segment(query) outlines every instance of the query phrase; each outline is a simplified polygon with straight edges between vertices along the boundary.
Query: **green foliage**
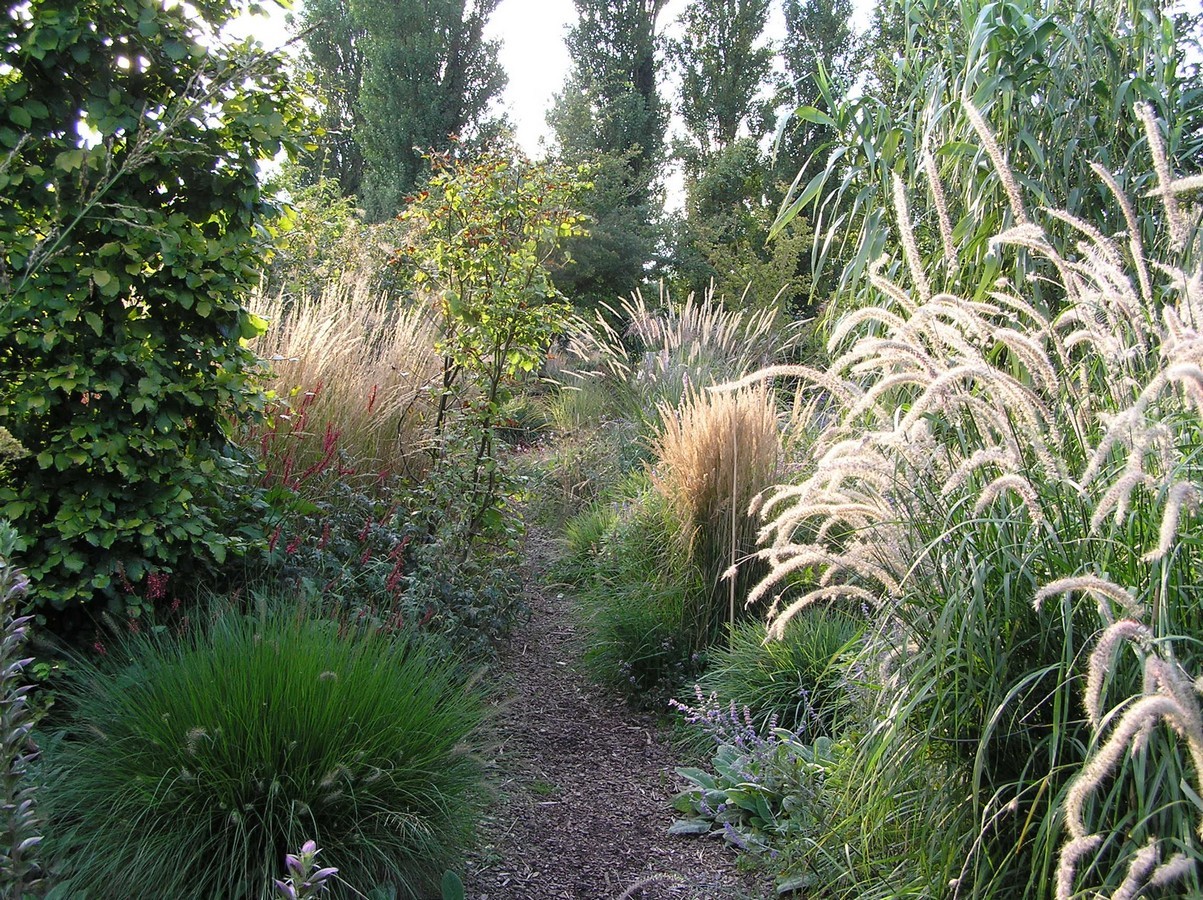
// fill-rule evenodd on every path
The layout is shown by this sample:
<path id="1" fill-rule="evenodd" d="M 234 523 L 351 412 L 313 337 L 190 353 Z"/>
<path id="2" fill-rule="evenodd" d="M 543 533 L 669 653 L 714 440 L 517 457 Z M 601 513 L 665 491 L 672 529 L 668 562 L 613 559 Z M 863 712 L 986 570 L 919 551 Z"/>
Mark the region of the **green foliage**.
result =
<path id="1" fill-rule="evenodd" d="M 768 734 L 774 724 L 795 733 L 834 735 L 850 701 L 840 656 L 853 648 L 865 627 L 862 618 L 834 608 L 816 608 L 791 620 L 780 637 L 769 641 L 764 623 L 740 623 L 730 632 L 727 644 L 712 650 L 706 673 L 698 680 L 698 689 L 705 696 L 713 695 L 721 708 L 732 704 L 748 713 L 750 722 L 760 734 Z"/>
<path id="2" fill-rule="evenodd" d="M 484 30 L 499 0 L 362 0 L 317 0 L 303 5 L 301 24 L 315 29 L 305 38 L 319 88 L 327 95 L 325 153 L 311 164 L 315 176 L 329 172 L 338 179 L 344 193 L 357 193 L 370 221 L 389 219 L 403 207 L 403 199 L 425 176 L 424 152 L 445 150 L 461 136 L 488 129 L 491 110 L 507 81 L 497 58 L 499 42 L 484 39 Z"/>
<path id="3" fill-rule="evenodd" d="M 776 210 L 770 203 L 770 165 L 752 138 L 742 138 L 711 154 L 705 166 L 688 185 L 685 213 L 675 240 L 674 270 L 677 295 L 712 295 L 732 309 L 764 309 L 795 310 L 811 293 L 805 266 L 812 237 L 806 222 L 796 222 L 768 241 Z"/>
<path id="4" fill-rule="evenodd" d="M 842 100 L 855 79 L 854 63 L 859 54 L 850 26 L 852 7 L 850 0 L 784 0 L 783 7 L 786 36 L 780 51 L 785 68 L 785 81 L 779 93 L 779 102 L 785 102 L 789 111 L 779 124 L 772 169 L 787 186 L 809 163 L 813 155 L 834 136 L 828 127 L 812 118 L 794 115 L 794 111 L 807 106 L 828 113 L 819 84 L 826 82 L 834 88 L 826 96 Z"/>
<path id="5" fill-rule="evenodd" d="M 993 288 L 1000 271 L 989 241 L 1021 218 L 966 114 L 963 100 L 969 101 L 987 120 L 1028 198 L 1029 208 L 1061 208 L 1111 234 L 1127 226 L 1091 166 L 1101 164 L 1136 201 L 1141 242 L 1153 248 L 1159 219 L 1155 201 L 1143 198 L 1151 185 L 1147 142 L 1132 109 L 1138 101 L 1151 104 L 1160 120 L 1170 123 L 1166 135 L 1169 158 L 1178 166 L 1195 169 L 1203 157 L 1202 87 L 1184 57 L 1185 44 L 1171 17 L 1152 0 L 1016 0 L 946 4 L 891 0 L 879 12 L 877 80 L 855 99 L 842 99 L 843 88 L 831 76 L 820 79 L 820 102 L 799 111 L 799 117 L 830 129 L 834 137 L 818 171 L 810 168 L 786 200 L 778 227 L 808 209 L 817 235 L 813 263 L 815 300 L 824 300 L 838 270 L 843 305 L 864 303 L 868 270 L 894 236 L 888 213 L 895 174 L 910 188 L 917 243 L 924 248 L 947 248 L 938 286 L 982 298 Z M 1039 269 L 1018 275 L 1034 301 L 1052 308 L 1059 302 Z"/>
<path id="6" fill-rule="evenodd" d="M 583 233 L 575 203 L 585 186 L 581 172 L 534 165 L 493 150 L 469 161 L 439 155 L 431 158 L 433 173 L 427 188 L 414 198 L 401 217 L 414 231 L 401 256 L 413 269 L 415 289 L 434 309 L 442 330 L 436 348 L 443 356 L 434 429 L 442 440 L 432 480 L 457 497 L 451 527 L 460 531 L 463 557 L 483 530 L 504 530 L 502 473 L 496 454 L 496 432 L 516 381 L 539 368 L 554 335 L 563 328 L 567 308 L 551 280 L 546 264 L 562 241 Z"/>
<path id="7" fill-rule="evenodd" d="M 636 172 L 640 148 L 634 147 L 625 153 L 613 152 L 581 156 L 589 165 L 592 188 L 581 197 L 579 208 L 586 218 L 588 233 L 565 242 L 568 259 L 556 262 L 553 275 L 557 287 L 581 310 L 615 302 L 616 298 L 629 296 L 648 280 L 647 266 L 658 254 L 661 237 L 658 210 L 662 197 L 657 185 Z"/>
<path id="8" fill-rule="evenodd" d="M 556 284 L 580 307 L 613 302 L 643 285 L 647 265 L 657 256 L 660 238 L 658 225 L 667 112 L 659 93 L 655 25 L 666 0 L 575 0 L 578 18 L 565 40 L 573 63 L 568 80 L 547 116 L 555 135 L 560 159 L 568 165 L 590 165 L 593 190 L 582 197 L 580 208 L 589 218 L 589 233 L 568 243 L 572 260 L 556 271 Z"/>
<path id="9" fill-rule="evenodd" d="M 138 896 L 149 884 L 166 897 L 267 898 L 284 854 L 310 836 L 322 846 L 323 862 L 340 870 L 333 896 L 355 896 L 380 884 L 406 897 L 426 896 L 469 836 L 480 785 L 480 764 L 470 750 L 484 716 L 479 691 L 465 687 L 459 669 L 436 648 L 412 637 L 306 619 L 295 611 L 269 611 L 248 617 L 226 610 L 205 626 L 171 637 L 133 639 L 120 648 L 121 663 L 77 663 L 60 698 L 69 713 L 66 725 L 46 742 L 44 802 L 48 818 L 47 851 L 66 889 L 108 896 Z"/>
<path id="10" fill-rule="evenodd" d="M 0 421 L 29 452 L 0 484 L 0 510 L 23 535 L 18 557 L 36 585 L 31 598 L 41 606 L 76 607 L 102 593 L 120 607 L 114 580 L 119 570 L 136 583 L 152 568 L 179 570 L 198 560 L 219 564 L 245 544 L 209 516 L 205 504 L 215 485 L 240 476 L 240 465 L 228 452 L 229 421 L 255 411 L 254 356 L 240 343 L 260 328 L 242 304 L 257 276 L 262 225 L 273 212 L 260 191 L 257 166 L 283 149 L 292 150 L 305 113 L 278 57 L 214 40 L 213 33 L 235 13 L 229 2 L 203 2 L 190 7 L 116 0 L 8 4 L 2 25 L 6 65 L 0 76 L 0 248 Z"/>
<path id="11" fill-rule="evenodd" d="M 665 505 L 650 488 L 646 478 L 632 478 L 615 506 L 594 506 L 569 525 L 570 557 L 580 578 L 578 589 L 579 608 L 590 638 L 585 661 L 595 676 L 637 704 L 661 710 L 674 691 L 701 668 L 702 656 L 695 651 L 684 623 L 691 596 L 701 593 L 700 578 L 679 560 L 674 541 L 676 528 Z"/>
<path id="12" fill-rule="evenodd" d="M 297 168 L 289 167 L 269 186 L 287 199 L 282 215 L 272 228 L 272 246 L 261 294 L 278 299 L 286 307 L 296 301 L 315 300 L 334 285 L 353 284 L 375 294 L 394 287 L 387 263 L 389 249 L 398 242 L 400 228 L 393 222 L 372 226 L 362 223 L 353 197 L 346 197 L 335 179 L 323 177 L 306 184 L 299 183 L 303 173 Z"/>
<path id="13" fill-rule="evenodd" d="M 772 130 L 771 100 L 762 94 L 769 84 L 773 57 L 773 50 L 763 39 L 769 8 L 768 0 L 720 0 L 716 2 L 698 2 L 694 0 L 681 15 L 681 35 L 670 44 L 670 55 L 681 74 L 681 113 L 687 135 L 686 143 L 676 152 L 685 160 L 687 175 L 694 176 L 706 167 L 713 155 L 729 147 L 746 131 L 755 136 Z"/>
<path id="14" fill-rule="evenodd" d="M 741 714 L 733 702 L 725 708 L 699 696 L 699 706 L 692 707 L 673 701 L 690 724 L 706 732 L 717 745 L 709 771 L 696 768 L 676 769 L 688 786 L 674 797 L 674 808 L 687 816 L 669 827 L 672 834 L 721 834 L 727 842 L 744 851 L 776 854 L 776 847 L 822 829 L 833 811 L 825 787 L 826 778 L 848 747 L 821 736 L 809 742 L 786 728 L 757 729 L 746 711 Z M 806 886 L 808 882 L 780 883 L 779 891 Z"/>

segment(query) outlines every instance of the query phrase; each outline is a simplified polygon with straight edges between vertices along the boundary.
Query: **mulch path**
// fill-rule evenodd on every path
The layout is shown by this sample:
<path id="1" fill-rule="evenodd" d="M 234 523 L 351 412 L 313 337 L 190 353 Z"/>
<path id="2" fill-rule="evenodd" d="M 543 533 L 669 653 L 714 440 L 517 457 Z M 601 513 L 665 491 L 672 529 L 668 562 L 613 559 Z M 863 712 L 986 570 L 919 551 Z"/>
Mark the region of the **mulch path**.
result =
<path id="1" fill-rule="evenodd" d="M 673 816 L 669 801 L 678 788 L 674 767 L 680 762 L 653 717 L 638 713 L 588 680 L 577 668 L 583 642 L 575 627 L 570 598 L 558 587 L 546 583 L 546 571 L 555 550 L 547 536 L 536 531 L 527 538 L 530 551 L 529 622 L 519 627 L 504 652 L 496 676 L 505 688 L 497 717 L 498 746 L 494 774 L 500 785 L 496 802 L 480 829 L 480 846 L 469 861 L 464 881 L 468 900 L 758 900 L 774 895 L 770 886 L 735 870 L 735 854 L 718 840 L 668 835 Z"/>

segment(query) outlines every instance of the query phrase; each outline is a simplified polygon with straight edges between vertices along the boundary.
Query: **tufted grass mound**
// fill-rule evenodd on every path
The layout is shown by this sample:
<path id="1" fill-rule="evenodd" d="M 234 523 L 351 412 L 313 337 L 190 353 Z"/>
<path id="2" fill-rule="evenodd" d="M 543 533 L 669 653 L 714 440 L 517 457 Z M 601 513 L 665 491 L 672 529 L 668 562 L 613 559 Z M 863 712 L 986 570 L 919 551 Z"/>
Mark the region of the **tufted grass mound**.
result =
<path id="1" fill-rule="evenodd" d="M 480 763 L 468 748 L 483 723 L 483 702 L 479 691 L 465 685 L 460 669 L 429 643 L 397 635 L 340 632 L 334 624 L 277 612 L 256 618 L 226 612 L 202 630 L 174 638 L 134 639 L 123 648 L 124 663 L 103 668 L 80 663 L 63 698 L 70 720 L 47 742 L 43 802 L 48 818 L 48 849 L 68 887 L 90 897 L 134 897 L 154 884 L 156 896 L 179 898 L 269 898 L 285 854 L 312 838 L 322 849 L 322 863 L 340 869 L 334 896 L 390 887 L 402 898 L 426 892 L 469 839 L 482 779 Z"/>

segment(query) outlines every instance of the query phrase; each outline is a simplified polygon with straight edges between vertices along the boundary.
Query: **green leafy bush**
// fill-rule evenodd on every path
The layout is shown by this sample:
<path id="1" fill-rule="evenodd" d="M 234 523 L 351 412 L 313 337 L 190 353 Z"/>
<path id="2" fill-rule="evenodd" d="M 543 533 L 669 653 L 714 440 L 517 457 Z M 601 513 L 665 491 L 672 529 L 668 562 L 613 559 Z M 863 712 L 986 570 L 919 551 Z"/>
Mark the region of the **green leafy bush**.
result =
<path id="1" fill-rule="evenodd" d="M 184 898 L 268 898 L 285 854 L 311 838 L 322 846 L 324 864 L 338 867 L 341 881 L 365 891 L 384 884 L 406 897 L 422 896 L 463 847 L 474 819 L 482 769 L 470 748 L 483 722 L 482 698 L 441 651 L 410 636 L 305 619 L 296 613 L 268 612 L 251 618 L 226 610 L 206 626 L 174 637 L 132 639 L 119 650 L 123 661 L 78 662 L 61 694 L 67 723 L 46 741 L 44 803 L 48 824 L 47 854 L 63 884 L 74 890 L 106 896 L 140 896 L 150 884 L 161 895 Z"/>
<path id="2" fill-rule="evenodd" d="M 254 357 L 241 342 L 259 328 L 242 304 L 257 277 L 261 225 L 273 211 L 261 193 L 257 164 L 291 147 L 306 115 L 279 57 L 212 38 L 235 13 L 235 4 L 219 0 L 194 6 L 81 0 L 76 2 L 8 3 L 0 20 L 5 62 L 0 84 L 0 313 L 0 421 L 28 452 L 0 483 L 0 510 L 22 534 L 17 557 L 34 584 L 30 600 L 44 607 L 75 607 L 103 593 L 117 611 L 141 612 L 120 588 L 118 573 L 136 584 L 151 570 L 185 568 L 193 558 L 219 564 L 246 544 L 209 515 L 206 501 L 217 483 L 242 477 L 240 465 L 228 452 L 229 420 L 255 411 Z"/>

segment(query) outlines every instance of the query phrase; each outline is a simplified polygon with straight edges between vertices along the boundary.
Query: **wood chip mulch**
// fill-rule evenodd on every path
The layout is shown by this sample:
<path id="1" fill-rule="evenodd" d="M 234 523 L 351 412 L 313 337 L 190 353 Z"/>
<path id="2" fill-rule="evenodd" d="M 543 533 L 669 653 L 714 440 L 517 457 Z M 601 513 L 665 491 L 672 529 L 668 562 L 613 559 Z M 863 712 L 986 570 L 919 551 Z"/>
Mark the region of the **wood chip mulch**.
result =
<path id="1" fill-rule="evenodd" d="M 652 717 L 638 713 L 591 682 L 578 669 L 583 641 L 575 626 L 570 598 L 558 587 L 543 583 L 553 549 L 549 538 L 536 532 L 528 537 L 532 570 L 529 591 L 530 621 L 517 629 L 495 674 L 504 688 L 497 716 L 494 774 L 499 786 L 495 804 L 479 830 L 479 847 L 470 859 L 464 880 L 468 900 L 760 900 L 773 896 L 771 886 L 737 870 L 734 852 L 716 840 L 668 835 L 667 830 L 674 817 L 669 801 L 678 788 L 676 755 Z"/>

